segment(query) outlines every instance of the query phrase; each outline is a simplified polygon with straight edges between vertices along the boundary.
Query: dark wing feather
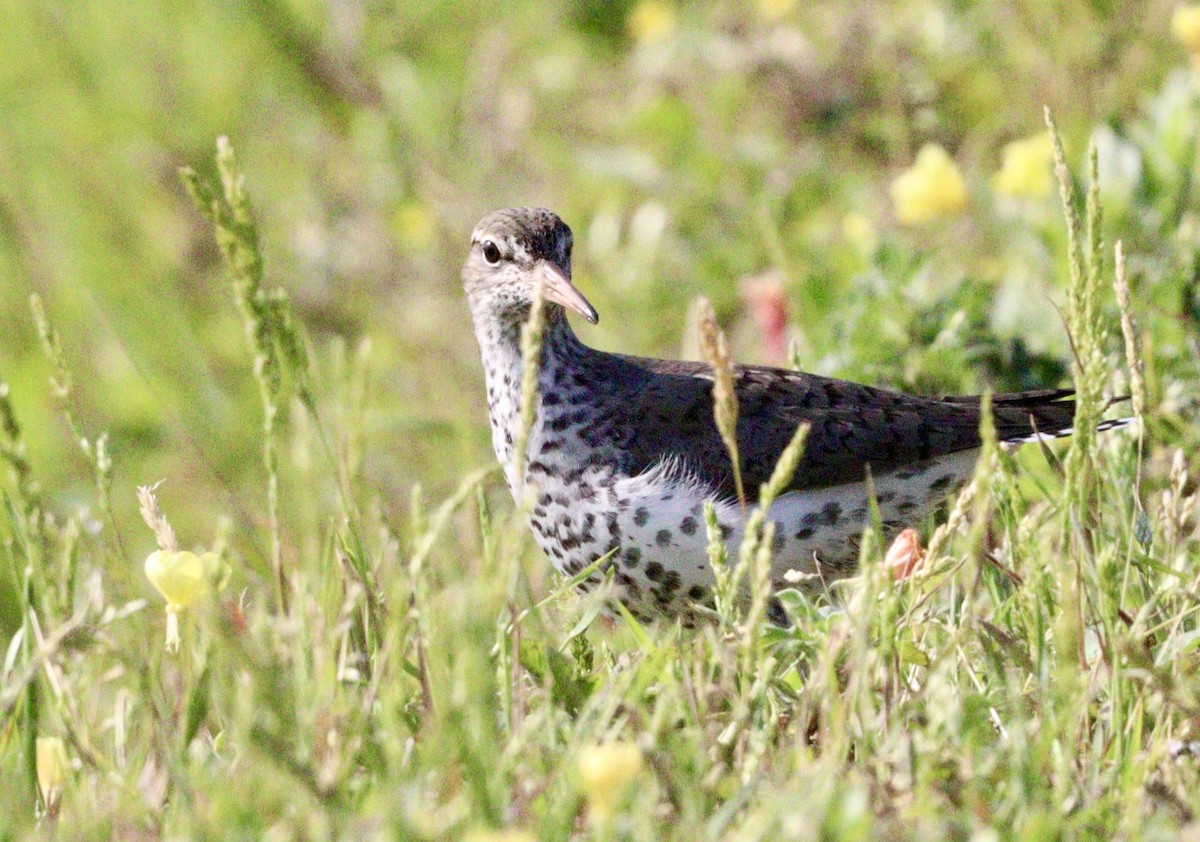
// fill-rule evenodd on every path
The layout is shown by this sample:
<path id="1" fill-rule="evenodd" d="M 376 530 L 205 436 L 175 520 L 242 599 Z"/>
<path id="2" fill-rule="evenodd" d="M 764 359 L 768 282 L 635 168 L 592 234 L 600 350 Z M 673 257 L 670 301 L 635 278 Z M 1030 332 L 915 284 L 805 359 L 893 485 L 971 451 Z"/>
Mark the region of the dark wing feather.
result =
<path id="1" fill-rule="evenodd" d="M 735 388 L 739 402 L 738 439 L 745 489 L 752 498 L 769 477 L 781 453 L 801 423 L 810 425 L 805 451 L 789 488 L 793 490 L 823 487 L 864 480 L 868 469 L 878 475 L 945 454 L 979 447 L 980 398 L 976 396 L 947 399 L 915 396 L 814 375 L 764 367 L 735 367 Z M 706 364 L 604 355 L 620 370 L 608 372 L 604 382 L 621 384 L 621 406 L 626 418 L 628 471 L 646 470 L 666 458 L 679 459 L 724 497 L 735 496 L 731 464 L 713 420 L 711 371 Z M 1067 390 L 1041 390 L 1034 392 L 998 395 L 993 398 L 993 411 L 999 439 L 1017 438 L 1035 432 L 1049 433 L 1069 427 L 1075 410 Z"/>

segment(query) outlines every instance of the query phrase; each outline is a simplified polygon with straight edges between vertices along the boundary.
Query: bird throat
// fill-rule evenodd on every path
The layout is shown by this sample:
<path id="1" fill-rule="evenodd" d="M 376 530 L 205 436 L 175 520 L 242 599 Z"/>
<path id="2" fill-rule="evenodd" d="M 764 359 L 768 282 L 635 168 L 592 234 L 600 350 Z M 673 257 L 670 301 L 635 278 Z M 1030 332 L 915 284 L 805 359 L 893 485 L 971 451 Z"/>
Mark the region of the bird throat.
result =
<path id="1" fill-rule="evenodd" d="M 507 484 L 516 498 L 527 479 L 516 477 L 515 447 L 521 424 L 523 362 L 520 339 L 523 320 L 506 315 L 473 312 L 476 337 L 480 347 L 485 376 L 493 450 L 504 471 Z M 527 437 L 527 454 L 534 451 L 550 407 L 558 407 L 561 402 L 558 392 L 574 365 L 588 351 L 575 336 L 560 306 L 547 305 L 542 350 L 538 368 L 538 392 L 535 402 L 535 416 Z"/>

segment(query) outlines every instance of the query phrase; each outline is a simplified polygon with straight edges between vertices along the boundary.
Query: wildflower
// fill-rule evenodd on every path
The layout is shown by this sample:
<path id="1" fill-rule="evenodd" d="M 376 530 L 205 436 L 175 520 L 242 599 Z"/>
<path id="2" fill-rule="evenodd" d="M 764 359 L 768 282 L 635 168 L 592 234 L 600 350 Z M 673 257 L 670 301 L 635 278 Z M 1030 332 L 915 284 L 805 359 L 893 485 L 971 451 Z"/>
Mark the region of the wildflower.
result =
<path id="1" fill-rule="evenodd" d="M 62 737 L 36 737 L 36 766 L 39 788 L 48 810 L 52 810 L 59 798 L 67 777 L 70 765 Z"/>
<path id="2" fill-rule="evenodd" d="M 1053 151 L 1051 140 L 1047 134 L 1041 134 L 1009 143 L 1003 148 L 1001 169 L 993 177 L 993 185 L 997 192 L 1015 197 L 1034 198 L 1046 196 L 1051 192 L 1053 185 L 1051 166 Z"/>
<path id="3" fill-rule="evenodd" d="M 403 244 L 413 250 L 421 250 L 430 247 L 436 233 L 435 221 L 428 209 L 421 201 L 413 200 L 404 203 L 397 208 L 392 216 L 392 225 L 394 233 Z"/>
<path id="4" fill-rule="evenodd" d="M 230 571 L 217 552 L 206 552 L 198 554 L 186 551 L 159 550 L 150 554 L 145 563 L 146 576 L 167 602 L 167 648 L 177 652 L 179 644 L 177 613 L 189 607 L 212 590 L 221 588 L 227 579 Z"/>
<path id="5" fill-rule="evenodd" d="M 468 832 L 463 838 L 463 842 L 536 842 L 535 836 L 530 832 L 518 829 L 507 828 L 502 830 L 486 829 L 476 829 Z"/>
<path id="6" fill-rule="evenodd" d="M 739 291 L 743 301 L 749 309 L 765 351 L 768 364 L 781 365 L 786 360 L 788 341 L 787 301 L 782 282 L 782 272 L 770 271 L 761 275 L 743 279 L 739 286 Z"/>
<path id="7" fill-rule="evenodd" d="M 871 221 L 866 215 L 856 212 L 848 212 L 842 217 L 841 224 L 842 237 L 863 255 L 869 255 L 874 252 L 877 244 L 875 231 Z"/>
<path id="8" fill-rule="evenodd" d="M 1180 5 L 1174 11 L 1171 21 L 1171 30 L 1174 37 L 1188 49 L 1194 53 L 1200 53 L 1200 5 Z"/>
<path id="9" fill-rule="evenodd" d="M 911 576 L 924 560 L 925 552 L 921 545 L 918 533 L 912 528 L 906 528 L 896 538 L 885 556 L 884 565 L 898 582 Z"/>
<path id="10" fill-rule="evenodd" d="M 675 26 L 675 14 L 671 5 L 660 0 L 642 0 L 631 11 L 626 23 L 628 32 L 635 40 L 645 43 L 651 43 L 659 41 L 666 37 Z"/>
<path id="11" fill-rule="evenodd" d="M 967 189 L 961 173 L 955 163 L 941 146 L 930 143 L 921 149 L 913 166 L 898 176 L 890 186 L 896 216 L 900 222 L 907 224 L 920 224 L 959 213 L 965 208 L 967 200 Z"/>
<path id="12" fill-rule="evenodd" d="M 774 22 L 783 18 L 793 10 L 798 4 L 797 0 L 757 0 L 756 4 L 760 17 L 764 20 L 770 22 Z"/>
<path id="13" fill-rule="evenodd" d="M 612 743 L 585 747 L 579 754 L 577 761 L 581 788 L 588 800 L 591 809 L 598 818 L 604 819 L 610 816 L 633 781 L 642 770 L 643 762 L 641 751 L 633 743 Z"/>

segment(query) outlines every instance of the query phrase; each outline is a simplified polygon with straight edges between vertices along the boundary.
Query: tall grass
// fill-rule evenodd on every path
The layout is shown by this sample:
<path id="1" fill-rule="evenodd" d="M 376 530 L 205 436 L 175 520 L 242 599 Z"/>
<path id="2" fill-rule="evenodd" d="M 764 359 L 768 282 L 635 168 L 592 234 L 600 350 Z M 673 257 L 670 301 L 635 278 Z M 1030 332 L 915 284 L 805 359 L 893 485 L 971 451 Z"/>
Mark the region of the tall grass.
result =
<path id="1" fill-rule="evenodd" d="M 357 436 L 347 392 L 312 371 L 282 299 L 269 293 L 241 177 L 225 144 L 218 153 L 221 193 L 189 175 L 190 189 L 206 206 L 228 260 L 253 357 L 245 370 L 260 386 L 269 576 L 226 547 L 239 566 L 230 585 L 184 613 L 178 654 L 163 650 L 156 595 L 116 605 L 103 575 L 107 564 L 140 562 L 107 543 L 113 531 L 51 514 L 22 455 L 20 425 L 4 401 L 5 457 L 14 473 L 5 493 L 6 561 L 20 591 L 22 626 L 8 647 L 0 686 L 7 832 L 19 836 L 52 826 L 70 837 L 239 835 L 284 837 L 485 838 L 504 830 L 540 838 L 785 838 L 806 839 L 1173 836 L 1192 820 L 1197 791 L 1195 643 L 1194 505 L 1184 460 L 1146 509 L 1130 496 L 1142 468 L 1135 441 L 1127 435 L 1077 436 L 1061 466 L 1018 468 L 987 427 L 978 470 L 930 541 L 927 563 L 901 584 L 883 567 L 878 542 L 864 541 L 862 574 L 815 601 L 794 590 L 780 595 L 794 626 L 764 625 L 771 526 L 755 508 L 741 557 L 731 566 L 713 550 L 721 584 L 715 617 L 687 630 L 677 623 L 600 622 L 605 591 L 577 598 L 567 582 L 547 595 L 536 594 L 519 511 L 510 521 L 488 490 L 488 465 L 463 479 L 457 491 L 432 507 L 415 489 L 408 526 L 395 529 L 352 471 L 347 447 Z M 1066 318 L 1075 354 L 1081 423 L 1095 422 L 1110 375 L 1100 245 L 1084 236 L 1060 144 L 1059 165 L 1073 269 Z M 336 429 L 300 425 L 287 451 L 316 456 L 305 483 L 284 483 L 272 415 L 286 399 L 285 371 L 309 415 L 342 419 Z M 635 747 L 632 787 L 614 777 L 611 809 L 577 765 L 580 757 L 610 742 Z M 310 497 L 320 526 L 312 543 L 285 532 L 275 510 L 279 496 Z M 61 397 L 68 399 L 70 378 L 44 314 L 37 310 Z M 49 799 L 43 791 L 54 741 L 62 740 L 71 766 Z M 761 500 L 783 487 L 804 443 L 802 429 Z M 1126 292 L 1122 294 L 1129 359 L 1137 363 Z M 180 546 L 224 543 L 217 537 L 180 535 Z M 1117 284 L 1126 283 L 1124 259 L 1117 257 Z M 1093 189 L 1085 218 L 1098 213 Z"/>
<path id="2" fill-rule="evenodd" d="M 1163 4 L 936 4 L 916 15 L 890 3 L 755 3 L 753 12 L 702 4 L 637 3 L 643 30 L 628 30 L 625 4 L 483 8 L 461 3 L 451 26 L 413 6 L 401 16 L 372 9 L 317 38 L 299 5 L 249 19 L 235 11 L 97 2 L 82 12 L 21 5 L 0 33 L 0 71 L 17 82 L 0 135 L 0 272 L 0 368 L 0 836 L 5 838 L 768 839 L 1179 839 L 1196 832 L 1200 754 L 1195 394 L 1200 383 L 1200 234 L 1192 189 L 1200 105 L 1182 53 L 1170 58 Z M 467 225 L 512 197 L 546 196 L 577 229 L 576 270 L 621 332 L 598 333 L 598 344 L 641 352 L 673 346 L 686 298 L 706 292 L 740 357 L 755 348 L 731 279 L 769 267 L 785 281 L 796 357 L 812 370 L 930 391 L 1049 386 L 1069 370 L 1079 397 L 1080 434 L 1070 443 L 1005 453 L 988 424 L 974 478 L 924 530 L 928 554 L 912 576 L 896 582 L 872 531 L 863 537 L 861 574 L 817 596 L 778 594 L 792 626 L 766 624 L 771 526 L 756 506 L 741 551 L 728 557 L 709 512 L 717 602 L 692 628 L 607 614 L 604 586 L 580 597 L 572 585 L 603 570 L 603 558 L 568 582 L 552 578 L 486 451 L 482 390 L 453 275 Z M 163 647 L 168 613 L 141 571 L 156 539 L 138 520 L 135 488 L 159 482 L 154 522 L 172 524 L 179 550 L 216 553 L 233 566 L 229 583 L 178 613 L 179 652 Z M 972 202 L 959 216 L 919 229 L 893 225 L 882 202 L 888 179 L 934 136 L 965 170 Z M 1054 144 L 1061 201 L 1002 199 L 984 183 L 1003 141 L 1032 130 L 1047 97 L 1065 125 Z M 224 141 L 210 166 L 197 149 L 216 113 L 238 125 L 245 175 Z M 1108 397 L 1130 393 L 1136 429 L 1092 436 Z M 1100 114 L 1114 116 L 1077 173 L 1078 139 Z M 801 429 L 761 502 L 782 484 L 804 446 Z M 165 160 L 197 164 L 185 177 L 198 217 Z M 333 97 L 363 73 L 369 97 Z M 332 64 L 335 41 L 356 59 Z M 536 358 L 536 322 L 524 350 Z"/>

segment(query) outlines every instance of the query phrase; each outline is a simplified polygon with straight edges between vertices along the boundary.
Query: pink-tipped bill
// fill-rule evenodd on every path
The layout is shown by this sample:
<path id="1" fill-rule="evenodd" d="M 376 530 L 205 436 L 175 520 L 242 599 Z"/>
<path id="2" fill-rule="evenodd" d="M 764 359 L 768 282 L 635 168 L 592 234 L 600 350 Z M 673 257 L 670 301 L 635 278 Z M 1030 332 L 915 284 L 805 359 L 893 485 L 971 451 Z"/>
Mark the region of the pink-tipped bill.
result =
<path id="1" fill-rule="evenodd" d="M 576 312 L 592 324 L 598 323 L 598 314 L 594 308 L 571 282 L 567 274 L 553 262 L 546 260 L 541 260 L 538 267 L 544 280 L 546 299 Z"/>

